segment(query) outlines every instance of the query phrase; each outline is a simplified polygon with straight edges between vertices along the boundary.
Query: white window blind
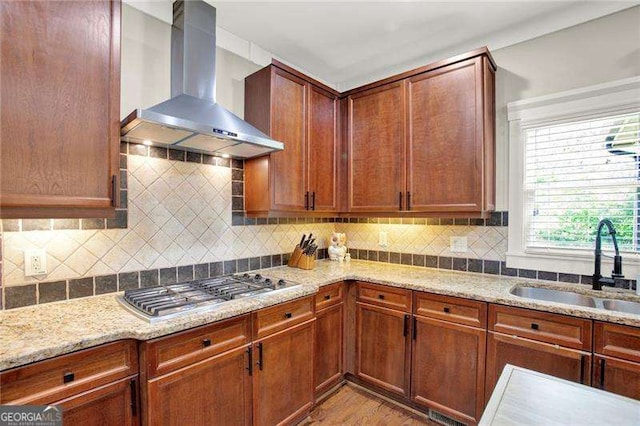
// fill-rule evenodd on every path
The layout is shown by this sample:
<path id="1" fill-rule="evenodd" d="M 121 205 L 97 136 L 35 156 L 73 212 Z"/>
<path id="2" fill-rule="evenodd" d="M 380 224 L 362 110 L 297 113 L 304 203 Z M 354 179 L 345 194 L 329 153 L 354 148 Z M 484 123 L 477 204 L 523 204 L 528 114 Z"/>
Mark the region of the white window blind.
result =
<path id="1" fill-rule="evenodd" d="M 639 252 L 638 219 L 640 180 L 639 158 L 640 154 L 640 112 L 524 129 L 525 141 L 525 221 L 524 225 L 525 247 L 548 248 L 593 248 L 596 226 L 600 218 L 612 219 L 618 233 L 617 237 L 621 250 Z"/>

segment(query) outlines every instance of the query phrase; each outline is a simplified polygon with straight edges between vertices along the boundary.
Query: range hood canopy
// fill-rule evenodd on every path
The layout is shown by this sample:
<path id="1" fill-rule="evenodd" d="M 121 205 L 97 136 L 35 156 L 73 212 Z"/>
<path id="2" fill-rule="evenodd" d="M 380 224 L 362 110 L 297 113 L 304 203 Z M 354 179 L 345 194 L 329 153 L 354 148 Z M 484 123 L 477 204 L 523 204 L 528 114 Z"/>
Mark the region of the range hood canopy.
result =
<path id="1" fill-rule="evenodd" d="M 121 122 L 121 140 L 129 142 L 144 143 L 238 158 L 249 158 L 284 149 L 284 144 L 271 138 L 215 102 L 215 86 L 216 12 L 215 8 L 200 0 L 192 1 L 176 1 L 173 5 L 172 47 L 171 58 L 171 88 L 172 98 L 147 109 L 137 109 Z"/>

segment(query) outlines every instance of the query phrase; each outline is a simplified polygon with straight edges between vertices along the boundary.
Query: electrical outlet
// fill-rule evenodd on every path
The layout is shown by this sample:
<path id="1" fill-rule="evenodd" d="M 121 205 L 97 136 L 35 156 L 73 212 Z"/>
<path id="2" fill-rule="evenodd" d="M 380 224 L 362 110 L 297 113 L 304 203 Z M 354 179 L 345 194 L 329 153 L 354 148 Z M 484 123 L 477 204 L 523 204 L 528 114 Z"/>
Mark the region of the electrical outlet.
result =
<path id="1" fill-rule="evenodd" d="M 380 231 L 379 234 L 379 241 L 378 245 L 381 247 L 386 248 L 388 245 L 387 233 L 383 231 Z"/>
<path id="2" fill-rule="evenodd" d="M 31 250 L 25 250 L 24 254 L 25 258 L 25 276 L 32 276 L 43 275 L 47 273 L 47 255 L 45 249 L 35 249 Z"/>
<path id="3" fill-rule="evenodd" d="M 454 236 L 450 237 L 450 251 L 453 253 L 463 253 L 467 252 L 467 237 L 465 236 Z"/>

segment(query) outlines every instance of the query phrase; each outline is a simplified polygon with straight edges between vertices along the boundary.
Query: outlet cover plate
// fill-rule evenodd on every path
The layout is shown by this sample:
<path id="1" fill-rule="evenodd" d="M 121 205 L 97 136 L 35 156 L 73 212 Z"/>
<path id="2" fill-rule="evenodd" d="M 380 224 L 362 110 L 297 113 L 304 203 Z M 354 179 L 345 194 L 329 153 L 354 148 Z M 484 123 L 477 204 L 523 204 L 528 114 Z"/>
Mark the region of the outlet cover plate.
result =
<path id="1" fill-rule="evenodd" d="M 47 255 L 45 249 L 33 249 L 29 250 L 25 250 L 24 254 L 25 258 L 25 276 L 34 276 L 43 275 L 47 273 Z"/>

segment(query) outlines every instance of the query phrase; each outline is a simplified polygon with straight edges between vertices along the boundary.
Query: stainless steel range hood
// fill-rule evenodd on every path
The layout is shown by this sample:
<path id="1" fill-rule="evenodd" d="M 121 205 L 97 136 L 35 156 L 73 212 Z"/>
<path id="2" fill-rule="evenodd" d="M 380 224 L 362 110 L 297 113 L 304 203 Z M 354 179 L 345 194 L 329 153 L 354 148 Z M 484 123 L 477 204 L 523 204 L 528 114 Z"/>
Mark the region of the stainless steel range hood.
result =
<path id="1" fill-rule="evenodd" d="M 123 141 L 173 147 L 186 150 L 240 158 L 249 158 L 284 149 L 284 144 L 271 138 L 224 108 L 215 102 L 215 86 L 216 12 L 215 8 L 200 0 L 190 1 L 174 1 L 173 7 L 171 88 L 172 98 L 147 109 L 137 109 L 121 122 L 121 137 Z"/>

